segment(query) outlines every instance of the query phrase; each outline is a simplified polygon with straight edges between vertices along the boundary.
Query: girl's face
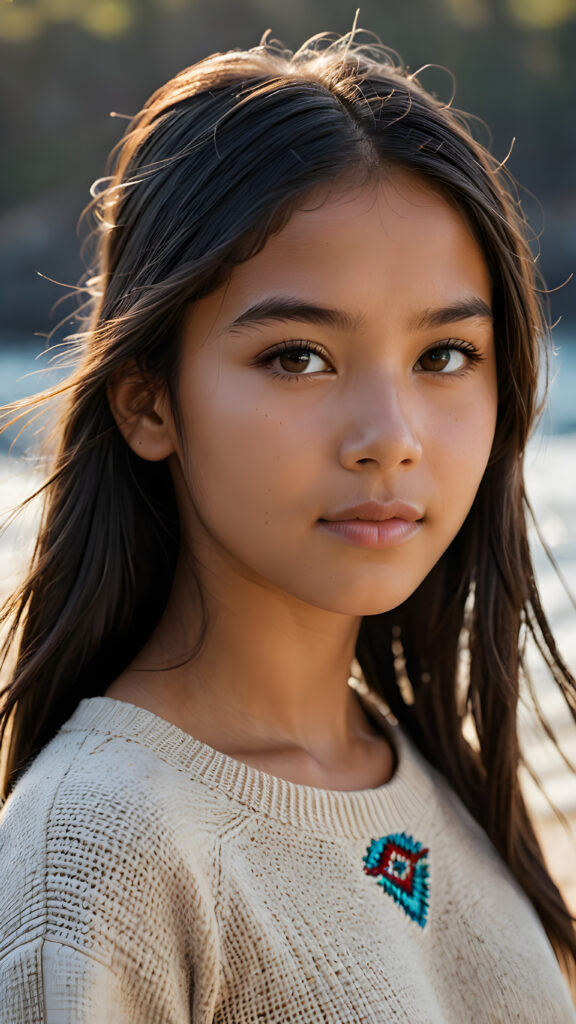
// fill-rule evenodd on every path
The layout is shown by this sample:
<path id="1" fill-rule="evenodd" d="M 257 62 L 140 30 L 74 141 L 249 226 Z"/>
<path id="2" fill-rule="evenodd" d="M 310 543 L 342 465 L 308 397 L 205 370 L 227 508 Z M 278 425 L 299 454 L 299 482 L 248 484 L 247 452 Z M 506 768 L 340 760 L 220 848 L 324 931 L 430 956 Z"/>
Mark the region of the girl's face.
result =
<path id="1" fill-rule="evenodd" d="M 237 267 L 226 285 L 191 307 L 185 323 L 178 394 L 184 433 L 172 462 L 185 537 L 197 557 L 202 579 L 210 586 L 210 574 L 229 583 L 242 580 L 322 609 L 353 615 L 377 614 L 401 604 L 419 585 L 456 535 L 472 504 L 490 453 L 496 423 L 497 393 L 490 278 L 481 249 L 461 215 L 435 191 L 411 175 L 398 173 L 377 186 L 334 190 L 303 206 L 255 257 Z"/>

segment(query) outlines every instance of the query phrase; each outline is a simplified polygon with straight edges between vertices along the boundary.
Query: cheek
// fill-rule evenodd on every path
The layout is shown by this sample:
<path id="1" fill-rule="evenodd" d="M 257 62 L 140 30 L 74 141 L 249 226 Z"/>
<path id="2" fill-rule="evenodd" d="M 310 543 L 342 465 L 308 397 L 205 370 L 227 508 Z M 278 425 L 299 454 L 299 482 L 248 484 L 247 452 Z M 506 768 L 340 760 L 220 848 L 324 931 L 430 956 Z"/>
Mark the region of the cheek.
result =
<path id="1" fill-rule="evenodd" d="M 487 387 L 485 391 L 478 394 L 474 400 L 465 404 L 443 423 L 441 433 L 437 435 L 431 456 L 431 467 L 440 489 L 443 507 L 452 516 L 463 521 L 473 501 L 485 471 L 493 444 L 497 413 L 496 387 Z"/>
<path id="2" fill-rule="evenodd" d="M 237 389 L 220 387 L 190 398 L 185 422 L 186 448 L 185 473 L 192 496 L 200 514 L 207 514 L 212 522 L 222 522 L 233 516 L 239 525 L 245 518 L 250 528 L 266 525 L 273 507 L 275 520 L 289 511 L 291 500 L 295 498 L 311 456 L 311 450 L 303 431 L 298 431 L 298 425 L 283 418 L 281 410 L 266 409 L 256 395 L 251 401 L 245 389 L 240 401 Z"/>

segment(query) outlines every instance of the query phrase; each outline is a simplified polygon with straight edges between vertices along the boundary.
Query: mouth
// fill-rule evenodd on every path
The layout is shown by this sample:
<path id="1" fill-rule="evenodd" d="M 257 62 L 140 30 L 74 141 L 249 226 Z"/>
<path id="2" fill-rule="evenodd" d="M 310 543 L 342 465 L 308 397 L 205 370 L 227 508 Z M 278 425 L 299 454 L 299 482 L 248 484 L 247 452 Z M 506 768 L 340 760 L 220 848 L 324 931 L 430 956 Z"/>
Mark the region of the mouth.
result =
<path id="1" fill-rule="evenodd" d="M 393 517 L 385 520 L 371 521 L 358 519 L 333 521 L 329 520 L 318 520 L 319 527 L 346 542 L 355 546 L 372 549 L 381 549 L 395 547 L 411 539 L 422 528 L 423 520 L 408 521 L 404 519 Z"/>
<path id="2" fill-rule="evenodd" d="M 410 523 L 422 520 L 424 515 L 423 510 L 408 502 L 400 500 L 393 500 L 385 503 L 374 501 L 368 501 L 355 506 L 342 509 L 332 514 L 322 517 L 320 521 L 325 522 L 336 522 L 360 520 L 370 522 L 380 522 L 395 519 L 400 519 Z"/>
<path id="3" fill-rule="evenodd" d="M 410 539 L 423 528 L 424 512 L 416 506 L 404 501 L 395 500 L 387 503 L 372 501 L 344 509 L 318 520 L 318 527 L 349 544 L 370 549 L 381 549 L 395 547 Z"/>

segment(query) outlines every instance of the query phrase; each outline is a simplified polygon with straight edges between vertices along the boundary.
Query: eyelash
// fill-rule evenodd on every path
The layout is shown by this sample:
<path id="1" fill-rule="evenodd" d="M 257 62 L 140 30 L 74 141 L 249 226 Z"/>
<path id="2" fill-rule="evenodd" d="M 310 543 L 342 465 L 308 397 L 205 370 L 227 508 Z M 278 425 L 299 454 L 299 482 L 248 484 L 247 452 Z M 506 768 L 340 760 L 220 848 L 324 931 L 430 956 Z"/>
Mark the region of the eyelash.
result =
<path id="1" fill-rule="evenodd" d="M 315 343 L 300 339 L 296 339 L 288 341 L 284 341 L 272 350 L 262 355 L 257 361 L 257 365 L 265 366 L 272 376 L 278 379 L 288 381 L 315 380 L 316 373 L 284 373 L 273 369 L 271 365 L 274 359 L 286 352 L 309 352 L 316 355 L 329 362 L 322 348 Z M 468 365 L 459 370 L 448 373 L 429 371 L 423 371 L 435 376 L 462 376 L 469 372 L 485 358 L 475 346 L 468 342 L 453 338 L 449 338 L 427 349 L 418 359 L 432 352 L 450 350 L 463 352 L 469 359 Z"/>
<path id="2" fill-rule="evenodd" d="M 315 374 L 293 374 L 283 373 L 272 368 L 272 361 L 280 355 L 286 352 L 308 352 L 317 355 L 327 362 L 329 362 L 322 348 L 318 345 L 312 342 L 297 339 L 283 342 L 272 350 L 264 354 L 258 360 L 258 365 L 265 366 L 273 377 L 282 380 L 291 381 L 302 378 L 315 378 Z"/>

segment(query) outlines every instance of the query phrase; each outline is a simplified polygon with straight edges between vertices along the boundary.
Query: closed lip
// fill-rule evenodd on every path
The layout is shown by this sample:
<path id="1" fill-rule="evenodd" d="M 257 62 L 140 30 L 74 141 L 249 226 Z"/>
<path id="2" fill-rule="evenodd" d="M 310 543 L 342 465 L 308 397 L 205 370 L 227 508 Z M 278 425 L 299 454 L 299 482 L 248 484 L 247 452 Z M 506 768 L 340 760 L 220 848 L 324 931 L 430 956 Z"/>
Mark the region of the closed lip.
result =
<path id="1" fill-rule="evenodd" d="M 358 520 L 378 522 L 393 519 L 400 519 L 410 522 L 415 522 L 421 520 L 424 514 L 422 510 L 407 502 L 399 500 L 382 503 L 375 501 L 370 501 L 351 507 L 342 509 L 330 514 L 321 517 L 321 521 L 336 522 L 343 521 Z"/>

